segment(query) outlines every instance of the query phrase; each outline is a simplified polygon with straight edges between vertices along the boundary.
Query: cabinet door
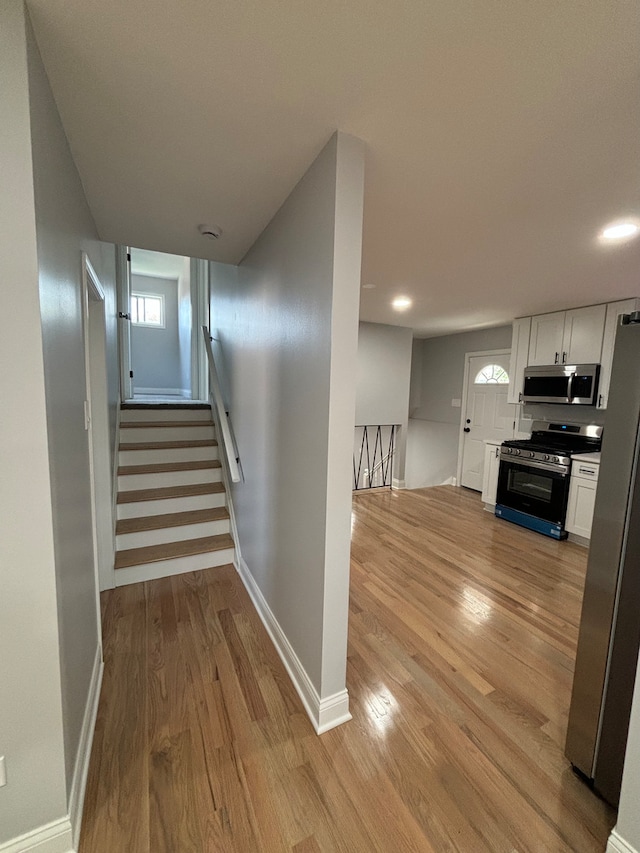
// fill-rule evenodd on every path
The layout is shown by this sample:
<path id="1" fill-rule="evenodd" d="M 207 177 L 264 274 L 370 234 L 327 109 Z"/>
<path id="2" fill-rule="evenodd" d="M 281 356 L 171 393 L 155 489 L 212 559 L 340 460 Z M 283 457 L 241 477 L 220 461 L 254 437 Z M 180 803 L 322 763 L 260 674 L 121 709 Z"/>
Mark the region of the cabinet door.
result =
<path id="1" fill-rule="evenodd" d="M 517 319 L 513 321 L 511 357 L 510 363 L 511 369 L 507 403 L 514 404 L 521 402 L 524 377 L 524 369 L 528 366 L 529 346 L 531 327 L 531 317 Z"/>
<path id="2" fill-rule="evenodd" d="M 500 449 L 500 445 L 488 444 L 485 447 L 482 497 L 483 502 L 493 506 L 496 502 L 498 479 Z"/>
<path id="3" fill-rule="evenodd" d="M 606 409 L 609 389 L 613 354 L 616 334 L 619 323 L 619 317 L 623 314 L 627 314 L 639 309 L 640 300 L 634 298 L 611 303 L 606 306 L 606 314 L 602 349 L 600 378 L 599 385 L 598 408 Z"/>
<path id="4" fill-rule="evenodd" d="M 560 363 L 562 352 L 565 317 L 565 312 L 558 312 L 550 314 L 539 315 L 531 318 L 531 329 L 528 364 L 530 366 Z"/>
<path id="5" fill-rule="evenodd" d="M 573 364 L 600 363 L 606 312 L 607 306 L 603 304 L 567 311 L 565 318 L 562 352 L 562 363 Z"/>
<path id="6" fill-rule="evenodd" d="M 590 538 L 594 509 L 597 483 L 594 481 L 572 476 L 570 482 L 570 486 L 565 527 L 567 531 L 588 539 Z"/>

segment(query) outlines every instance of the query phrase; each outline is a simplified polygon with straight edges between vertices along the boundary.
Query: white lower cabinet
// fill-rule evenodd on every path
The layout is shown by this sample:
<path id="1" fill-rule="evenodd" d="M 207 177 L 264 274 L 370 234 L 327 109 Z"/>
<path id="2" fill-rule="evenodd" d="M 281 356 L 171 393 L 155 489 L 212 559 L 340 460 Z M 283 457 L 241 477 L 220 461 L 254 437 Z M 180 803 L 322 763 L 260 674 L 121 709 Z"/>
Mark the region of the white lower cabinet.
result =
<path id="1" fill-rule="evenodd" d="M 496 503 L 500 457 L 500 452 L 501 442 L 486 441 L 485 447 L 482 499 L 489 509 L 492 511 Z"/>
<path id="2" fill-rule="evenodd" d="M 586 539 L 590 539 L 592 522 L 593 518 L 599 468 L 599 462 L 588 462 L 574 459 L 571 474 L 566 521 L 565 525 L 567 532 Z"/>

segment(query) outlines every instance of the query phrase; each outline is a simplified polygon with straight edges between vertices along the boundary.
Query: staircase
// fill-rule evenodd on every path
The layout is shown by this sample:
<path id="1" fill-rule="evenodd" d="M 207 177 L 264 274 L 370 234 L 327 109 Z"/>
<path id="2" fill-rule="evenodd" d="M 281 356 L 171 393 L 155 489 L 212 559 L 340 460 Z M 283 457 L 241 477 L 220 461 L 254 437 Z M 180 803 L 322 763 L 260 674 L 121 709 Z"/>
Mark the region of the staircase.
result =
<path id="1" fill-rule="evenodd" d="M 121 406 L 116 539 L 116 586 L 233 563 L 234 543 L 229 533 L 230 522 L 210 407 L 206 404 L 154 405 L 133 403 Z"/>

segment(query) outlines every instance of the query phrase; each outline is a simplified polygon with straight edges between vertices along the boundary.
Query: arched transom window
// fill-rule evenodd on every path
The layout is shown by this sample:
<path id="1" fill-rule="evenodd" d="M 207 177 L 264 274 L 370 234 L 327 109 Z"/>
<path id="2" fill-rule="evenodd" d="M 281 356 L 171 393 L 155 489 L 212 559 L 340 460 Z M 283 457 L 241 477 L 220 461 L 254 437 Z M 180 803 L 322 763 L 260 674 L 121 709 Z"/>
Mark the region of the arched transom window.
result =
<path id="1" fill-rule="evenodd" d="M 474 384 L 509 384 L 509 377 L 504 368 L 497 364 L 491 364 L 482 368 L 475 377 Z"/>

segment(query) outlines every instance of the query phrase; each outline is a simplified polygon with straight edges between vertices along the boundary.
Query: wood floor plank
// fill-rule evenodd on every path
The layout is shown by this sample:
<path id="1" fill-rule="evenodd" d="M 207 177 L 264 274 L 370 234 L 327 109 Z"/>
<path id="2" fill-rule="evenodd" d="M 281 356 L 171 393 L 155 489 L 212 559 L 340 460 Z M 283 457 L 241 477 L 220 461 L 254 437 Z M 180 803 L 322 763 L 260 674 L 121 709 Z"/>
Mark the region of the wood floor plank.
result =
<path id="1" fill-rule="evenodd" d="M 234 568 L 226 566 L 106 591 L 102 598 L 105 674 L 89 775 L 80 853 L 246 853 L 330 853 L 410 853 L 602 853 L 616 814 L 573 773 L 563 753 L 587 552 L 570 542 L 559 543 L 504 522 L 484 512 L 477 495 L 449 486 L 410 492 L 382 492 L 354 497 L 350 616 L 347 676 L 353 721 L 317 737 Z"/>

